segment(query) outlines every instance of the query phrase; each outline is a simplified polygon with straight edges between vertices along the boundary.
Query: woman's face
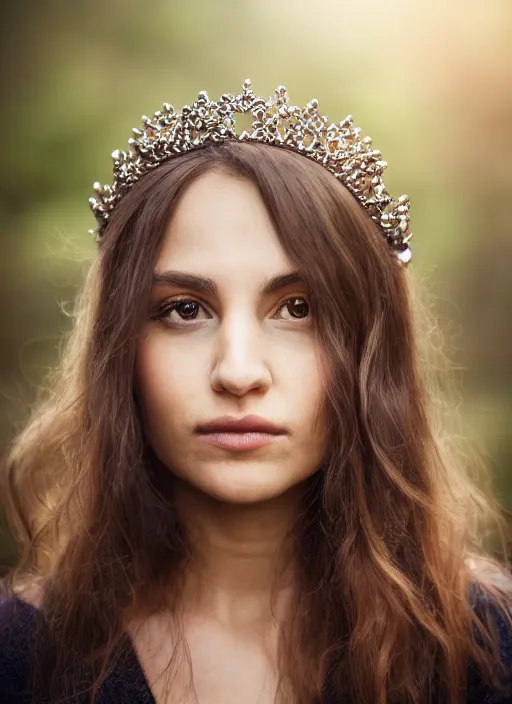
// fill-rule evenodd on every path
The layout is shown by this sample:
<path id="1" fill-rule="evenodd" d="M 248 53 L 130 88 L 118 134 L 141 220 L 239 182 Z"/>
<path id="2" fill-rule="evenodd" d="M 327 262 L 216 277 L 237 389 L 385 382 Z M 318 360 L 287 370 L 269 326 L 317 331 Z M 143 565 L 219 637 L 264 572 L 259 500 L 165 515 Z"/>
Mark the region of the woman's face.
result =
<path id="1" fill-rule="evenodd" d="M 308 307 L 308 290 L 280 245 L 272 222 L 256 187 L 250 180 L 213 172 L 200 177 L 185 192 L 165 233 L 157 261 L 149 313 L 138 342 L 136 362 L 136 386 L 142 409 L 145 433 L 156 456 L 176 475 L 203 492 L 219 500 L 236 503 L 258 502 L 274 498 L 311 476 L 321 463 L 325 452 L 324 421 L 320 412 L 323 396 L 320 371 L 321 356 Z M 228 416 L 235 420 L 249 417 L 240 427 L 230 426 Z M 264 428 L 264 420 L 275 428 Z"/>

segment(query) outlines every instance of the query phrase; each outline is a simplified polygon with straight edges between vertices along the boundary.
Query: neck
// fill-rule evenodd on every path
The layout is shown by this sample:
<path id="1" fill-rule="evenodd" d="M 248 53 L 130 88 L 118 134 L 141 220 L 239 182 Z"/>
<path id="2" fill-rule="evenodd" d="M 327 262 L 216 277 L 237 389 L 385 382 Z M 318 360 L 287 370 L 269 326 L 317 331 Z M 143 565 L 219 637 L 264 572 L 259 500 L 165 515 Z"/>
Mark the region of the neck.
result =
<path id="1" fill-rule="evenodd" d="M 220 502 L 177 479 L 175 490 L 177 508 L 194 548 L 194 556 L 185 574 L 184 605 L 189 610 L 214 617 L 221 622 L 232 627 L 267 623 L 272 618 L 271 597 L 276 597 L 275 608 L 279 611 L 284 610 L 290 596 L 294 570 L 293 549 L 290 531 L 297 514 L 304 487 L 299 486 L 272 500 L 250 505 Z"/>

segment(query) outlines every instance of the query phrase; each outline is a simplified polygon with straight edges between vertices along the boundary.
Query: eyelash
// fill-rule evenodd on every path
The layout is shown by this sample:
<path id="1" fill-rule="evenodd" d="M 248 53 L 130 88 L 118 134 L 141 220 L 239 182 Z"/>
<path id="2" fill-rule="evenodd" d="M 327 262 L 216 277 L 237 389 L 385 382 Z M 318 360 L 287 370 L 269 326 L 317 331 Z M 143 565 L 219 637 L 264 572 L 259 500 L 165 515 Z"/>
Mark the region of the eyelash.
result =
<path id="1" fill-rule="evenodd" d="M 183 319 L 181 323 L 172 323 L 164 318 L 173 311 L 177 309 L 178 305 L 184 303 L 196 303 L 205 310 L 207 310 L 203 304 L 195 299 L 185 297 L 164 302 L 155 315 L 150 318 L 153 320 L 161 321 L 164 325 L 178 326 L 181 324 L 187 325 L 187 321 Z M 311 311 L 310 305 L 305 297 L 301 296 L 295 296 L 287 299 L 281 303 L 277 309 L 279 311 L 290 303 L 299 300 L 304 301 L 308 307 L 308 314 L 303 318 L 298 318 L 292 319 L 298 322 L 307 320 L 310 315 Z M 196 322 L 192 318 L 190 322 Z"/>

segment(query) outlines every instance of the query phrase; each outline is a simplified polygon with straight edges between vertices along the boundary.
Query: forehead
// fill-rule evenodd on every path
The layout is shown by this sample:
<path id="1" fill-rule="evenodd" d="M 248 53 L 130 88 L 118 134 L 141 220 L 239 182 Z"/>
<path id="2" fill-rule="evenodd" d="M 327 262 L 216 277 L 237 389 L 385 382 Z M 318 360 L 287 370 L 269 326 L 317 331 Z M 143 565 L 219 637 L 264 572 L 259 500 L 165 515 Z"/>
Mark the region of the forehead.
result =
<path id="1" fill-rule="evenodd" d="M 160 271 L 171 268 L 200 273 L 216 278 L 238 276 L 262 278 L 291 268 L 291 263 L 280 243 L 274 225 L 257 188 L 249 179 L 218 172 L 209 172 L 192 183 L 181 198 L 175 212 L 166 229 L 156 268 Z"/>

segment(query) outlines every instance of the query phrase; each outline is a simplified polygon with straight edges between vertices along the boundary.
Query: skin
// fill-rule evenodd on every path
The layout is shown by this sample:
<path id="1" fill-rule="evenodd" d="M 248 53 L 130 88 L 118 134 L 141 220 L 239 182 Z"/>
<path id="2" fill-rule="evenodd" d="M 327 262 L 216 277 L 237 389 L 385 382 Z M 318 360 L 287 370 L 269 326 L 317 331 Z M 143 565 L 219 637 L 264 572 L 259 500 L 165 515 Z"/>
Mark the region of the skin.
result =
<path id="1" fill-rule="evenodd" d="M 154 273 L 176 271 L 212 279 L 218 289 L 214 294 L 163 282 L 153 286 L 149 314 L 138 342 L 135 374 L 146 436 L 156 456 L 176 477 L 176 506 L 198 550 L 185 581 L 185 633 L 194 668 L 194 683 L 201 703 L 264 702 L 273 700 L 275 627 L 270 610 L 270 595 L 276 576 L 291 553 L 287 538 L 307 479 L 318 469 L 325 452 L 324 422 L 320 412 L 322 397 L 321 352 L 308 309 L 308 291 L 303 281 L 296 281 L 265 295 L 260 290 L 272 277 L 297 271 L 283 249 L 256 186 L 248 180 L 221 173 L 208 173 L 194 182 L 184 194 L 165 232 Z M 287 430 L 270 445 L 239 453 L 209 445 L 196 432 L 196 425 L 227 414 L 238 417 L 256 413 Z M 132 636 L 149 681 L 161 671 L 170 653 L 170 638 L 160 618 L 153 619 Z M 293 560 L 283 572 L 277 599 L 278 617 L 284 617 L 293 579 Z M 190 301 L 157 320 L 157 315 L 169 301 L 179 299 Z M 161 702 L 165 695 L 154 689 Z"/>

